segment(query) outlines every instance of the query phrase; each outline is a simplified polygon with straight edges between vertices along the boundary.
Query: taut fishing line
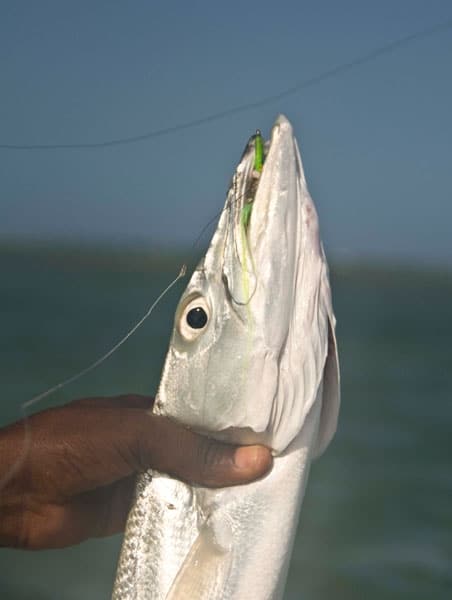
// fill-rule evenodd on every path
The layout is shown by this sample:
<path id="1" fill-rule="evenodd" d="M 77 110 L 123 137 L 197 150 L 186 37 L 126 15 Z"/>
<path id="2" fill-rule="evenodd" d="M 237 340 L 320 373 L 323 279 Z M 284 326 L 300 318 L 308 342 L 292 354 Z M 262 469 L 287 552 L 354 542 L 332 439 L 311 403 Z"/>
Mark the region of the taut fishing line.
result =
<path id="1" fill-rule="evenodd" d="M 186 265 L 184 264 L 181 268 L 177 276 L 160 294 L 148 309 L 146 313 L 140 319 L 111 349 L 85 368 L 72 376 L 53 386 L 47 390 L 39 394 L 22 404 L 23 411 L 25 410 L 48 396 L 79 379 L 99 366 L 104 362 L 130 338 L 146 320 L 160 301 L 180 279 L 184 277 L 186 273 Z"/>

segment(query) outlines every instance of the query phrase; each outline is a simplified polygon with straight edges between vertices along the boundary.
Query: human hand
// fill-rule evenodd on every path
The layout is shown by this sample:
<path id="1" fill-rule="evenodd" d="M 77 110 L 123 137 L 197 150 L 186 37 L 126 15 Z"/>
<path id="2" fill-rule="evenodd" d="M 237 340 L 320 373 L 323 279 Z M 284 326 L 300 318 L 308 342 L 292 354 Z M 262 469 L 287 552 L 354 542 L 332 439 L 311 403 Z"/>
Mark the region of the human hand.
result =
<path id="1" fill-rule="evenodd" d="M 133 495 L 136 474 L 151 467 L 185 481 L 212 487 L 219 487 L 246 483 L 264 475 L 272 466 L 271 452 L 263 446 L 235 447 L 198 435 L 167 419 L 148 412 L 154 400 L 149 397 L 129 395 L 112 398 L 89 398 L 35 414 L 24 421 L 20 421 L 0 430 L 0 518 L 0 545 L 33 549 L 56 548 L 76 544 L 91 537 L 107 536 L 123 530 Z"/>

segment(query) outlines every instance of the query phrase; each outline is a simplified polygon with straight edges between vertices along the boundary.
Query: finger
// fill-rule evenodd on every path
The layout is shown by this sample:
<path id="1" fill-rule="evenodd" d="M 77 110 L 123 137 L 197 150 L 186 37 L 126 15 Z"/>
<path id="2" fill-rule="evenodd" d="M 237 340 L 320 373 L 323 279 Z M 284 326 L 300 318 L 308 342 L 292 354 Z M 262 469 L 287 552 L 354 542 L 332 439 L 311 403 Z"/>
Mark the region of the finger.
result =
<path id="1" fill-rule="evenodd" d="M 104 408 L 125 408 L 152 409 L 154 402 L 154 397 L 134 394 L 128 394 L 126 395 L 120 395 L 113 397 L 94 397 L 78 399 L 71 402 L 68 406 L 77 408 L 82 406 Z"/>

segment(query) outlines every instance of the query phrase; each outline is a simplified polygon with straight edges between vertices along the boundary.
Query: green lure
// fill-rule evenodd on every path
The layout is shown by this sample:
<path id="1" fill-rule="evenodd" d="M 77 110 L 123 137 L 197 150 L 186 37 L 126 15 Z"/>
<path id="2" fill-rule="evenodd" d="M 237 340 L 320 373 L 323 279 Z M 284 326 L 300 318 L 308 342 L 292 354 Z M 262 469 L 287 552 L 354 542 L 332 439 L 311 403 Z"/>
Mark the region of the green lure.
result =
<path id="1" fill-rule="evenodd" d="M 255 152 L 254 163 L 254 170 L 260 173 L 262 172 L 264 159 L 264 144 L 261 132 L 257 129 L 254 139 Z"/>
<path id="2" fill-rule="evenodd" d="M 263 168 L 264 158 L 264 142 L 260 131 L 258 129 L 253 137 L 254 147 L 254 157 L 253 180 L 250 187 L 249 193 L 241 212 L 241 223 L 245 230 L 245 232 L 248 228 L 252 210 L 252 205 L 257 187 L 258 180 Z"/>
<path id="3" fill-rule="evenodd" d="M 241 211 L 241 218 L 240 216 L 241 225 L 244 227 L 245 231 L 247 230 L 249 223 L 252 210 L 252 202 L 247 202 L 243 207 Z"/>

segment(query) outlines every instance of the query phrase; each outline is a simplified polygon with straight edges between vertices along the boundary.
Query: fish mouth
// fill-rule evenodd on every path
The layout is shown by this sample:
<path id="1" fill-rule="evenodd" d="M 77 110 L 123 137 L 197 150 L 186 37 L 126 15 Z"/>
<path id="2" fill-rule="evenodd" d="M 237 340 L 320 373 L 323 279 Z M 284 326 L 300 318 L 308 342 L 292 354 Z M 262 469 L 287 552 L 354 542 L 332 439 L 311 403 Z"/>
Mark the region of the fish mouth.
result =
<path id="1" fill-rule="evenodd" d="M 299 241 L 298 237 L 300 212 L 299 196 L 300 186 L 306 186 L 298 149 L 291 124 L 284 115 L 279 115 L 274 124 L 269 141 L 265 141 L 259 130 L 249 139 L 232 179 L 226 204 L 228 215 L 228 228 L 223 259 L 223 275 L 232 301 L 237 306 L 249 305 L 258 290 L 259 282 L 271 284 L 271 275 L 276 275 L 275 282 L 279 279 L 277 272 L 283 269 L 290 278 L 288 270 L 295 266 L 295 252 Z"/>
<path id="2" fill-rule="evenodd" d="M 265 142 L 259 129 L 258 130 L 249 140 L 242 155 L 241 160 L 235 174 L 236 181 L 240 179 L 240 164 L 245 163 L 244 174 L 243 193 L 239 195 L 240 201 L 240 223 L 246 233 L 248 230 L 255 198 L 265 160 L 269 147 L 269 142 Z M 248 168 L 251 163 L 253 168 Z"/>
<path id="3" fill-rule="evenodd" d="M 252 216 L 256 205 L 258 213 L 268 211 L 268 194 L 258 194 L 261 181 L 271 179 L 274 192 L 278 193 L 280 186 L 277 184 L 287 176 L 290 170 L 292 175 L 300 175 L 301 165 L 297 164 L 295 171 L 288 168 L 290 163 L 295 166 L 298 152 L 291 124 L 284 115 L 279 115 L 272 128 L 270 139 L 265 141 L 259 129 L 251 136 L 246 145 L 233 177 L 230 192 L 232 191 L 236 221 L 242 225 L 248 233 L 252 220 L 257 221 Z M 255 201 L 263 195 L 267 196 L 265 201 L 261 197 L 259 202 Z M 275 176 L 275 171 L 279 171 L 279 176 Z M 267 171 L 273 171 L 268 177 Z"/>

